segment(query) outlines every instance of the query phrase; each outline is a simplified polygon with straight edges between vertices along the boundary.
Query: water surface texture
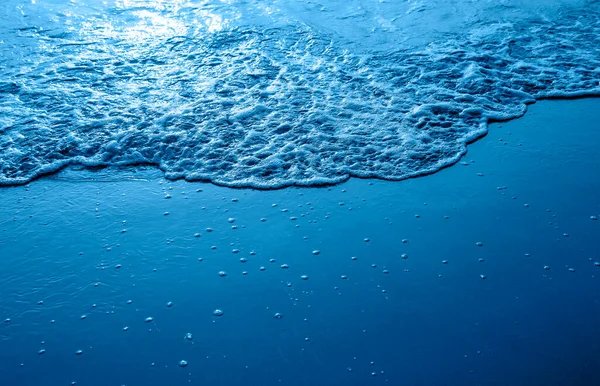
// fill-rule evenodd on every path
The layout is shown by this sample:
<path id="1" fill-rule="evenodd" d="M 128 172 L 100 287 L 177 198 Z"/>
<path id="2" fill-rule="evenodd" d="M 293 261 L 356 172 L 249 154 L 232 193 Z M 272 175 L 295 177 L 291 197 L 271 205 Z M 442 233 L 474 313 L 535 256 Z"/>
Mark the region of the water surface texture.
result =
<path id="1" fill-rule="evenodd" d="M 600 4 L 596 1 L 322 1 L 141 1 L 43 0 L 30 2 L 6 0 L 0 10 L 0 185 L 20 184 L 68 165 L 96 166 L 153 164 L 161 168 L 169 179 L 208 180 L 221 185 L 265 188 L 336 183 L 353 176 L 395 180 L 430 173 L 457 161 L 465 152 L 467 143 L 485 134 L 489 120 L 503 120 L 523 115 L 527 104 L 544 97 L 600 94 Z"/>

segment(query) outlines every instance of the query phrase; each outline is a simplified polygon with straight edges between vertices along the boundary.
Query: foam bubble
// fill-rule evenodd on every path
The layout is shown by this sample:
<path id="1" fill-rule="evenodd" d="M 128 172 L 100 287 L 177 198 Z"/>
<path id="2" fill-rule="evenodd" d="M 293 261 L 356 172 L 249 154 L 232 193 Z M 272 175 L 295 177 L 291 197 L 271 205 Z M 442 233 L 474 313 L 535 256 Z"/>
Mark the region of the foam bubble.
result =
<path id="1" fill-rule="evenodd" d="M 600 15 L 592 6 L 584 12 L 566 12 L 553 20 L 522 21 L 469 29 L 469 33 L 455 33 L 424 48 L 399 49 L 383 53 L 340 42 L 323 30 L 296 22 L 282 23 L 271 29 L 253 26 L 216 29 L 210 33 L 158 34 L 135 40 L 125 33 L 127 24 L 114 23 L 117 33 L 107 36 L 71 32 L 48 39 L 42 29 L 21 30 L 15 41 L 32 38 L 39 44 L 26 67 L 10 63 L 11 54 L 0 60 L 0 185 L 24 184 L 34 178 L 74 164 L 89 167 L 148 164 L 157 166 L 171 179 L 205 180 L 232 187 L 278 188 L 291 185 L 306 186 L 338 183 L 352 177 L 398 180 L 431 173 L 458 161 L 466 151 L 466 145 L 485 134 L 488 122 L 514 118 L 525 113 L 527 104 L 541 98 L 600 95 Z"/>

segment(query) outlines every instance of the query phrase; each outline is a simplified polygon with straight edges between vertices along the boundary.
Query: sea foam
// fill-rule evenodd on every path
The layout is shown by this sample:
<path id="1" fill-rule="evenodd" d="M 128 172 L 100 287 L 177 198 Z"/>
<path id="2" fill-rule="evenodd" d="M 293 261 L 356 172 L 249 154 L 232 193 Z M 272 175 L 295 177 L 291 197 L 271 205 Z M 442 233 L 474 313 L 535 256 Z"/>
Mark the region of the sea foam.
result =
<path id="1" fill-rule="evenodd" d="M 158 166 L 169 179 L 207 180 L 225 186 L 265 188 L 330 184 L 357 177 L 397 180 L 432 173 L 461 159 L 468 143 L 486 134 L 488 122 L 516 118 L 525 113 L 526 105 L 540 98 L 600 95 L 600 15 L 590 8 L 585 12 L 565 12 L 550 20 L 539 19 L 474 27 L 418 48 L 400 48 L 388 51 L 359 49 L 314 26 L 298 22 L 281 23 L 273 29 L 247 25 L 202 32 L 171 33 L 139 36 L 120 30 L 110 33 L 96 25 L 94 31 L 57 33 L 35 27 L 16 29 L 13 44 L 4 43 L 0 72 L 0 185 L 21 184 L 69 165 L 100 166 L 152 164 Z M 25 55 L 15 55 L 20 48 Z"/>

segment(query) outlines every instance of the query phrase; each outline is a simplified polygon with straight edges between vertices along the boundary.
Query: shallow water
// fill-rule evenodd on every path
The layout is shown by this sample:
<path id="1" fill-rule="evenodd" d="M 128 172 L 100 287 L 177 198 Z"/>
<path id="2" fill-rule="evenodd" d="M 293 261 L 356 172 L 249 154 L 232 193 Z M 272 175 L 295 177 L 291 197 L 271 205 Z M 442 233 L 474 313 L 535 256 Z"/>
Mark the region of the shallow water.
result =
<path id="1" fill-rule="evenodd" d="M 319 2 L 209 1 L 36 1 L 31 3 L 9 0 L 0 19 L 0 185 L 20 184 L 68 165 L 157 165 L 172 179 L 205 180 L 228 186 L 269 188 L 342 182 L 352 176 L 398 180 L 433 172 L 458 160 L 466 151 L 465 144 L 485 134 L 488 121 L 522 116 L 526 104 L 543 97 L 590 95 L 600 93 L 600 10 L 598 1 L 492 1 Z"/>
<path id="2" fill-rule="evenodd" d="M 212 384 L 233 385 L 597 385 L 600 381 L 596 365 L 600 360 L 596 336 L 600 312 L 600 272 L 597 242 L 600 237 L 600 207 L 598 178 L 600 132 L 596 119 L 600 99 L 548 101 L 532 106 L 524 119 L 493 125 L 487 138 L 472 145 L 461 163 L 427 177 L 397 183 L 354 179 L 335 187 L 265 191 L 223 188 L 207 183 L 163 180 L 160 170 L 141 168 L 90 172 L 72 169 L 22 186 L 0 189 L 0 384 L 13 385 L 197 385 Z"/>

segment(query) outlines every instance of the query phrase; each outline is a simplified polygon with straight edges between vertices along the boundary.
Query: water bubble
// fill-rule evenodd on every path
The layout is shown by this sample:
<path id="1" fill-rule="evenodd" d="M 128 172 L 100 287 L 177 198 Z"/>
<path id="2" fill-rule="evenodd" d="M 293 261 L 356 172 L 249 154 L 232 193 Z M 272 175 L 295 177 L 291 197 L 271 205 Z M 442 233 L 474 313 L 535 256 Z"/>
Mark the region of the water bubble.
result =
<path id="1" fill-rule="evenodd" d="M 209 227 L 210 228 L 206 228 L 206 232 L 210 232 L 208 233 L 213 232 L 213 229 Z"/>
<path id="2" fill-rule="evenodd" d="M 219 271 L 219 276 L 223 277 L 227 276 L 227 273 L 224 271 Z"/>
<path id="3" fill-rule="evenodd" d="M 214 315 L 219 317 L 223 315 L 224 312 L 220 309 L 215 309 L 213 313 Z"/>
<path id="4" fill-rule="evenodd" d="M 244 263 L 248 261 L 247 260 L 245 257 L 241 257 L 243 258 L 240 258 L 240 262 Z"/>
<path id="5" fill-rule="evenodd" d="M 598 218 L 597 216 L 590 216 L 590 219 L 595 221 L 599 219 Z"/>
<path id="6" fill-rule="evenodd" d="M 482 247 L 483 245 L 483 243 L 481 242 L 476 242 L 475 245 L 479 247 Z"/>
<path id="7" fill-rule="evenodd" d="M 486 279 L 486 275 L 482 274 L 480 275 L 481 279 Z"/>
<path id="8" fill-rule="evenodd" d="M 166 306 L 170 308 L 171 307 L 173 306 L 173 303 L 170 301 L 166 303 Z"/>
<path id="9" fill-rule="evenodd" d="M 448 261 L 446 260 L 442 260 L 442 264 L 448 264 Z"/>
<path id="10" fill-rule="evenodd" d="M 274 318 L 276 319 L 280 319 L 284 317 L 283 316 L 281 313 L 278 312 L 274 314 Z"/>
<path id="11" fill-rule="evenodd" d="M 594 264 L 596 267 L 600 267 L 600 262 L 594 262 Z"/>
<path id="12" fill-rule="evenodd" d="M 146 323 L 150 323 L 153 322 L 153 317 L 147 317 L 145 320 Z"/>
<path id="13" fill-rule="evenodd" d="M 351 260 L 357 260 L 357 257 L 353 256 L 352 258 L 351 256 Z"/>
<path id="14" fill-rule="evenodd" d="M 43 355 L 46 351 L 45 349 L 40 349 L 38 352 L 39 355 Z"/>
<path id="15" fill-rule="evenodd" d="M 405 260 L 408 259 L 408 254 L 404 253 L 405 254 L 401 254 L 401 258 Z"/>
<path id="16" fill-rule="evenodd" d="M 194 236 L 195 238 L 199 238 L 201 236 L 200 233 L 195 233 Z"/>
<path id="17" fill-rule="evenodd" d="M 281 267 L 283 269 L 288 269 L 289 267 L 289 265 L 287 264 L 282 264 Z"/>
<path id="18" fill-rule="evenodd" d="M 236 254 L 239 253 L 239 249 L 234 249 L 233 248 L 232 253 Z"/>
<path id="19" fill-rule="evenodd" d="M 258 269 L 261 271 L 265 271 L 266 268 L 263 266 L 262 266 Z"/>
<path id="20" fill-rule="evenodd" d="M 84 352 L 82 350 L 78 350 L 74 353 L 77 355 L 80 355 Z"/>
<path id="21" fill-rule="evenodd" d="M 276 261 L 276 260 L 272 258 L 272 259 L 269 260 L 270 263 L 275 263 Z"/>
<path id="22" fill-rule="evenodd" d="M 546 265 L 542 268 L 545 270 L 550 270 L 550 266 Z"/>
<path id="23" fill-rule="evenodd" d="M 188 340 L 192 340 L 193 338 L 193 337 L 192 333 L 188 333 L 190 332 L 186 333 L 184 336 L 184 339 Z"/>
<path id="24" fill-rule="evenodd" d="M 575 269 L 573 268 L 569 268 L 567 269 L 571 272 L 575 272 Z"/>
<path id="25" fill-rule="evenodd" d="M 235 219 L 233 218 L 228 218 L 228 222 L 231 223 L 235 222 Z"/>
<path id="26" fill-rule="evenodd" d="M 302 275 L 301 278 L 303 280 L 307 280 L 310 278 L 306 275 Z"/>
<path id="27" fill-rule="evenodd" d="M 123 329 L 123 331 L 128 331 L 129 329 L 128 325 L 127 327 L 126 325 Z"/>
<path id="28" fill-rule="evenodd" d="M 364 238 L 364 242 L 370 242 L 370 239 L 368 238 Z"/>
<path id="29" fill-rule="evenodd" d="M 182 360 L 179 362 L 179 366 L 182 367 L 186 367 L 188 366 L 188 362 L 186 360 Z"/>
<path id="30" fill-rule="evenodd" d="M 348 279 L 347 275 L 341 275 L 341 279 L 343 280 L 347 280 Z"/>
<path id="31" fill-rule="evenodd" d="M 320 253 L 320 251 L 318 250 L 313 250 L 313 255 L 319 255 Z"/>

